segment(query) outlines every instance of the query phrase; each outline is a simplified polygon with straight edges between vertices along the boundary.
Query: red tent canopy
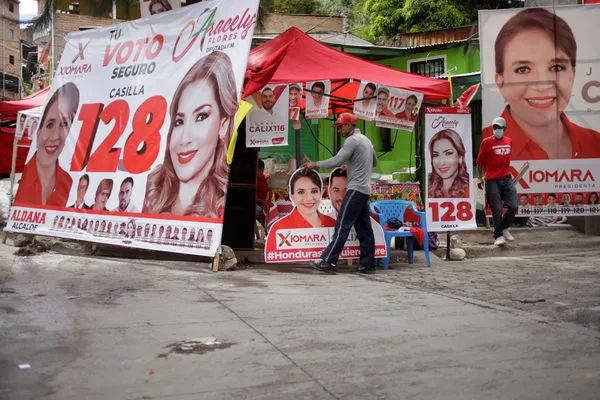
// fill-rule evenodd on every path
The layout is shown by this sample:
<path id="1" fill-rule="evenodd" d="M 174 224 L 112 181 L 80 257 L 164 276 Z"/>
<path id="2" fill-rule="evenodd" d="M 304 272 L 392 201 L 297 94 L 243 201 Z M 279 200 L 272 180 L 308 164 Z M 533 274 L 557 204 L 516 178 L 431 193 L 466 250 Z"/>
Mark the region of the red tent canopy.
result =
<path id="1" fill-rule="evenodd" d="M 3 117 L 11 116 L 16 117 L 19 111 L 25 110 L 44 105 L 46 101 L 47 96 L 51 86 L 45 88 L 36 92 L 31 95 L 26 97 L 19 100 L 5 101 L 0 101 L 0 115 Z"/>
<path id="2" fill-rule="evenodd" d="M 360 81 L 366 80 L 381 85 L 400 88 L 422 93 L 427 100 L 442 100 L 450 97 L 450 87 L 447 80 L 435 79 L 400 71 L 349 55 L 321 43 L 296 28 L 292 27 L 273 39 L 253 49 L 249 56 L 243 91 L 244 98 L 260 89 L 268 83 L 289 83 L 322 80 L 332 80 L 330 106 L 334 114 L 352 108 L 351 100 L 355 99 Z"/>

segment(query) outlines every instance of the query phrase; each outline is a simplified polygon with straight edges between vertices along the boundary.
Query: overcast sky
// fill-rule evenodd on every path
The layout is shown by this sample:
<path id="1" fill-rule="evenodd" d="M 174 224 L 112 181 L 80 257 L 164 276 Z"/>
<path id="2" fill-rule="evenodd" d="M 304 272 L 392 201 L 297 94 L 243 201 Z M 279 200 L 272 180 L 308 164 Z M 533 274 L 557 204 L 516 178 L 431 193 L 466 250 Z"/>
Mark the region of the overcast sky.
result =
<path id="1" fill-rule="evenodd" d="M 37 15 L 37 9 L 38 5 L 37 1 L 33 0 L 20 0 L 20 20 L 23 21 L 29 20 Z"/>

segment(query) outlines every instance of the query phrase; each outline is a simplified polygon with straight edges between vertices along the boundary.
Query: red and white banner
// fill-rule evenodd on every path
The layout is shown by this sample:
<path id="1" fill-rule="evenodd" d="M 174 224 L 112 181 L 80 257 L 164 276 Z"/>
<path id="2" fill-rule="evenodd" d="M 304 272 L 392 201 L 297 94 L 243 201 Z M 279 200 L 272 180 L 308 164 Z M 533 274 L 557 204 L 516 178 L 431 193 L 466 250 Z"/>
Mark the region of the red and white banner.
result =
<path id="1" fill-rule="evenodd" d="M 359 118 L 367 121 L 371 121 L 375 120 L 377 105 L 376 93 L 377 91 L 377 86 L 374 82 L 362 81 L 358 89 L 354 103 L 353 113 Z"/>
<path id="2" fill-rule="evenodd" d="M 525 215 L 584 215 L 599 214 L 597 200 L 600 187 L 596 181 L 600 174 L 600 53 L 596 38 L 600 32 L 600 5 L 580 5 L 549 8 L 530 7 L 522 9 L 482 10 L 479 15 L 481 55 L 484 138 L 492 134 L 490 125 L 493 117 L 502 116 L 507 122 L 506 135 L 513 139 L 512 160 L 513 178 L 518 179 L 517 188 L 521 205 L 518 213 Z M 582 198 L 587 207 L 571 207 Z M 562 202 L 567 205 L 559 209 L 552 204 Z"/>
<path id="3" fill-rule="evenodd" d="M 322 196 L 324 190 L 322 180 L 319 174 L 313 170 L 298 169 L 292 175 L 288 184 L 288 193 L 293 206 L 290 213 L 281 217 L 270 226 L 265 246 L 265 261 L 269 263 L 292 262 L 317 260 L 330 241 L 334 231 L 338 211 L 347 190 L 347 177 L 344 169 L 337 168 L 331 173 L 329 191 L 331 199 L 326 201 Z M 357 235 L 353 228 L 339 258 L 346 259 L 360 258 L 360 246 Z M 380 225 L 371 218 L 371 226 L 373 230 L 375 241 L 375 254 L 377 258 L 385 257 L 387 253 L 383 231 Z"/>
<path id="4" fill-rule="evenodd" d="M 226 160 L 227 147 L 232 135 L 257 12 L 258 0 L 208 1 L 146 19 L 69 34 L 37 132 L 34 137 L 6 229 L 10 231 L 62 237 L 157 250 L 213 256 L 220 244 L 229 170 Z"/>
<path id="5" fill-rule="evenodd" d="M 289 92 L 289 120 L 299 121 L 300 117 L 300 111 L 302 106 L 303 100 L 303 87 L 302 83 L 293 83 L 288 86 Z"/>
<path id="6" fill-rule="evenodd" d="M 330 98 L 329 96 L 331 88 L 331 82 L 328 80 L 324 80 L 320 81 L 306 82 L 306 97 L 305 118 L 310 119 L 327 118 Z"/>
<path id="7" fill-rule="evenodd" d="M 30 109 L 21 111 L 18 112 L 17 123 L 15 130 L 15 138 L 18 139 L 17 144 L 18 147 L 22 147 L 29 148 L 39 126 L 39 122 L 42 114 L 43 108 L 42 106 Z"/>
<path id="8" fill-rule="evenodd" d="M 426 182 L 426 210 L 428 231 L 434 232 L 476 229 L 473 176 L 471 112 L 470 108 L 462 109 L 450 107 L 425 107 L 425 160 Z"/>
<path id="9" fill-rule="evenodd" d="M 380 87 L 377 91 L 377 105 L 376 126 L 407 131 L 412 131 L 423 99 L 423 94 L 396 88 L 388 87 Z"/>
<path id="10" fill-rule="evenodd" d="M 282 84 L 268 84 L 259 91 L 246 98 L 246 101 L 253 105 L 246 118 L 246 147 L 288 146 L 289 90 L 288 85 Z"/>
<path id="11" fill-rule="evenodd" d="M 156 14 L 173 10 L 181 7 L 182 0 L 140 0 L 140 8 L 141 18 L 146 18 Z"/>

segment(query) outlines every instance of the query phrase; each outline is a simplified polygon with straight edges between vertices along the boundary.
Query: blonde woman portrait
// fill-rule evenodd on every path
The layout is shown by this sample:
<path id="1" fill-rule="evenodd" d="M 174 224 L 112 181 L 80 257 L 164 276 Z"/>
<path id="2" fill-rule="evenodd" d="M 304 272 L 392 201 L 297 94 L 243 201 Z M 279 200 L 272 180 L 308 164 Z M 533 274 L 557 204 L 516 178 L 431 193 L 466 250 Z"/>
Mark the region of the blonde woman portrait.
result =
<path id="1" fill-rule="evenodd" d="M 465 160 L 465 148 L 462 140 L 459 134 L 453 130 L 449 129 L 445 129 L 436 133 L 431 139 L 429 143 L 429 151 L 431 159 L 431 171 L 428 176 L 428 198 L 467 198 L 470 196 L 469 189 L 470 180 Z"/>
<path id="2" fill-rule="evenodd" d="M 229 168 L 226 162 L 226 151 L 233 129 L 234 119 L 238 106 L 235 83 L 230 58 L 224 53 L 215 51 L 193 65 L 183 78 L 176 90 L 170 108 L 171 124 L 168 131 L 167 146 L 163 163 L 153 170 L 148 178 L 143 212 L 153 214 L 165 214 L 199 216 L 215 218 L 222 218 L 224 210 Z"/>

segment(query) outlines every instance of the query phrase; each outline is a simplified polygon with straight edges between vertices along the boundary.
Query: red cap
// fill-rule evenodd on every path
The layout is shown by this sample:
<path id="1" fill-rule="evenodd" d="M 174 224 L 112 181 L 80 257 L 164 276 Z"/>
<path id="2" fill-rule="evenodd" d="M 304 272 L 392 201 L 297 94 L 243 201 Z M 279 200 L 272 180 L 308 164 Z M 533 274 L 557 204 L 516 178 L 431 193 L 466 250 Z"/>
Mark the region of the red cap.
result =
<path id="1" fill-rule="evenodd" d="M 341 126 L 347 124 L 356 125 L 356 116 L 351 113 L 344 113 L 340 114 L 336 122 L 335 121 L 335 126 Z"/>

